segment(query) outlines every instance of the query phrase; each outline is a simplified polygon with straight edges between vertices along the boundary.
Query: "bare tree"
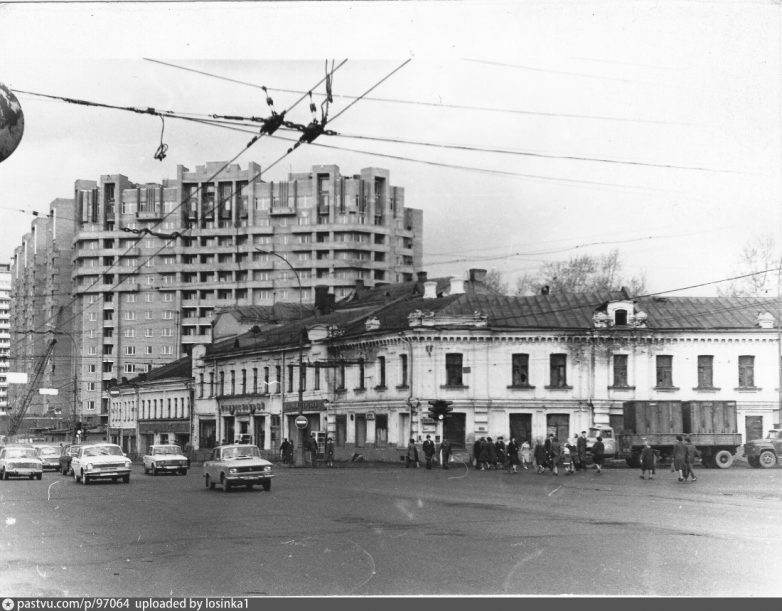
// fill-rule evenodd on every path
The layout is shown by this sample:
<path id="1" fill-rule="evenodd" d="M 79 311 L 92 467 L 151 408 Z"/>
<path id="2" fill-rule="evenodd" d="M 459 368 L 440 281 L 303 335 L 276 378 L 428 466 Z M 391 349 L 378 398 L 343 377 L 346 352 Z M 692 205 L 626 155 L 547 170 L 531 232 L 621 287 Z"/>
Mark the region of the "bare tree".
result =
<path id="1" fill-rule="evenodd" d="M 536 275 L 525 274 L 517 282 L 516 294 L 538 294 L 546 290 L 552 293 L 573 293 L 594 292 L 605 293 L 626 287 L 631 296 L 642 294 L 646 291 L 646 279 L 644 273 L 637 277 L 625 278 L 622 274 L 622 263 L 619 251 L 615 249 L 602 256 L 585 255 L 572 258 L 566 261 L 557 261 L 544 264 Z"/>
<path id="2" fill-rule="evenodd" d="M 507 295 L 509 290 L 508 283 L 504 281 L 501 272 L 494 270 L 488 272 L 483 280 L 483 284 L 492 292 L 498 295 Z"/>
<path id="3" fill-rule="evenodd" d="M 743 246 L 733 270 L 733 276 L 744 276 L 718 287 L 719 294 L 729 296 L 777 296 L 779 288 L 779 269 L 782 265 L 782 261 L 773 235 L 767 233 L 750 238 Z"/>

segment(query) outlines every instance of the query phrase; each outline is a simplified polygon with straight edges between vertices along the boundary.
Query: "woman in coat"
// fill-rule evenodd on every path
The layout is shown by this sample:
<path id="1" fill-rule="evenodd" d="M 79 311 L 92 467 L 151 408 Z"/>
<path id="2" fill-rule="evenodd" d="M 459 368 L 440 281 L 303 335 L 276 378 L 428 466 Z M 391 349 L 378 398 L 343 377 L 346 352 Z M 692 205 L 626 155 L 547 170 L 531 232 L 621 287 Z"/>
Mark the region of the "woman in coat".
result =
<path id="1" fill-rule="evenodd" d="M 558 468 L 561 463 L 562 457 L 562 450 L 561 446 L 557 437 L 556 436 L 552 438 L 549 450 L 552 467 L 552 471 L 554 476 L 558 476 Z"/>
<path id="2" fill-rule="evenodd" d="M 514 437 L 511 437 L 506 449 L 508 456 L 508 468 L 509 472 L 517 473 L 517 467 L 519 464 L 519 447 Z"/>
<path id="3" fill-rule="evenodd" d="M 524 440 L 521 445 L 520 451 L 521 457 L 521 462 L 523 469 L 527 470 L 532 461 L 531 450 L 530 443 L 526 440 Z"/>
<path id="4" fill-rule="evenodd" d="M 684 474 L 687 450 L 683 440 L 682 435 L 676 435 L 676 442 L 673 447 L 673 459 L 672 470 L 678 472 L 678 482 L 684 482 Z"/>
<path id="5" fill-rule="evenodd" d="M 419 462 L 418 451 L 415 442 L 414 438 L 411 437 L 408 446 L 407 450 L 406 463 L 406 468 L 408 468 L 412 465 L 418 468 Z"/>
<path id="6" fill-rule="evenodd" d="M 654 465 L 655 456 L 654 455 L 654 451 L 651 447 L 648 439 L 644 439 L 644 444 L 642 448 L 640 456 L 642 473 L 640 477 L 643 479 L 647 479 L 647 473 L 648 475 L 648 479 L 653 479 Z"/>
<path id="7" fill-rule="evenodd" d="M 487 468 L 492 469 L 496 469 L 497 457 L 497 450 L 496 445 L 492 442 L 492 438 L 488 437 L 486 442 L 487 458 Z"/>
<path id="8" fill-rule="evenodd" d="M 534 450 L 534 456 L 536 464 L 536 469 L 538 474 L 543 473 L 545 468 L 546 460 L 547 459 L 545 446 L 541 440 L 537 438 L 536 443 Z"/>

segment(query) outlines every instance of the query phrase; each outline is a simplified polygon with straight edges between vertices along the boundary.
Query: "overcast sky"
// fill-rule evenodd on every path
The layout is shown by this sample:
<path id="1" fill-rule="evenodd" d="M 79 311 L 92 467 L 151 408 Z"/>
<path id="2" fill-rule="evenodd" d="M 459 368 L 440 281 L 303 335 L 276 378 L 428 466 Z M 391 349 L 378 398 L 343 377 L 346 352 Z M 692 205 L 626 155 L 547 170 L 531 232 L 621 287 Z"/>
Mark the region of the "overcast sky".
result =
<path id="1" fill-rule="evenodd" d="M 285 180 L 289 171 L 306 171 L 314 164 L 337 164 L 348 176 L 370 166 L 390 169 L 391 183 L 405 188 L 407 205 L 424 210 L 424 267 L 431 276 L 465 276 L 470 266 L 499 270 L 512 285 L 519 274 L 534 271 L 542 262 L 620 249 L 627 276 L 645 273 L 649 291 L 664 291 L 729 277 L 743 243 L 767 231 L 779 236 L 782 155 L 780 5 L 761 2 L 485 2 L 306 3 L 0 4 L 0 81 L 12 89 L 183 113 L 267 116 L 261 84 L 269 88 L 279 111 L 300 97 L 280 90 L 306 91 L 323 77 L 325 58 L 349 59 L 334 75 L 332 117 L 407 59 L 413 60 L 328 125 L 342 135 L 317 139 L 318 146 L 302 146 L 262 175 L 265 180 Z M 189 167 L 232 158 L 246 145 L 252 134 L 170 119 L 165 122 L 166 159 L 161 162 L 152 158 L 161 140 L 160 118 L 63 103 L 20 93 L 26 129 L 18 150 L 0 165 L 0 260 L 7 261 L 34 219 L 30 211 L 46 212 L 52 199 L 72 196 L 73 181 L 119 172 L 140 183 L 175 177 L 178 163 Z M 283 155 L 290 142 L 263 138 L 236 161 L 244 168 L 249 160 L 266 167 Z M 291 110 L 288 118 L 305 123 L 310 117 L 306 100 Z M 717 284 L 677 294 L 715 295 Z M 154 59 L 213 74 L 206 76 L 143 59 Z"/>

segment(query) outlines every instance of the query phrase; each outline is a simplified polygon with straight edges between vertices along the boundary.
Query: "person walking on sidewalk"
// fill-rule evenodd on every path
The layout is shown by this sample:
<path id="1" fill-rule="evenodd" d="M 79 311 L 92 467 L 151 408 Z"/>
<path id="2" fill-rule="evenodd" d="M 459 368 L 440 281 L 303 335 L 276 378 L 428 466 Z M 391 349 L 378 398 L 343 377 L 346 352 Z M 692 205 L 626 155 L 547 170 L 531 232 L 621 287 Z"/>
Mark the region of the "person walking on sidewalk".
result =
<path id="1" fill-rule="evenodd" d="M 534 455 L 536 466 L 536 471 L 539 475 L 544 472 L 547 459 L 547 454 L 545 446 L 540 439 L 536 439 L 536 444 L 534 450 Z"/>
<path id="2" fill-rule="evenodd" d="M 440 446 L 440 452 L 442 468 L 447 470 L 449 468 L 449 464 L 451 452 L 451 444 L 445 437 Z"/>
<path id="3" fill-rule="evenodd" d="M 416 468 L 420 466 L 419 461 L 419 457 L 417 448 L 413 437 L 411 437 L 409 441 L 407 449 L 406 462 L 406 468 L 410 468 L 412 466 Z"/>
<path id="4" fill-rule="evenodd" d="M 307 443 L 306 449 L 310 455 L 311 465 L 313 468 L 317 468 L 318 443 L 314 433 L 312 433 Z"/>
<path id="5" fill-rule="evenodd" d="M 551 468 L 554 476 L 558 476 L 558 468 L 561 463 L 562 459 L 562 449 L 560 445 L 559 441 L 557 437 L 552 437 L 549 450 L 551 463 Z"/>
<path id="6" fill-rule="evenodd" d="M 602 474 L 602 467 L 604 459 L 605 447 L 601 436 L 597 436 L 596 441 L 592 447 L 593 459 L 598 474 Z"/>
<path id="7" fill-rule="evenodd" d="M 326 457 L 326 461 L 327 467 L 334 467 L 334 461 L 335 447 L 333 439 L 328 436 L 325 449 Z"/>
<path id="8" fill-rule="evenodd" d="M 435 454 L 435 443 L 431 440 L 431 436 L 427 434 L 426 439 L 423 443 L 422 448 L 425 456 L 426 464 L 426 469 L 431 470 L 432 466 L 432 462 Z"/>
<path id="9" fill-rule="evenodd" d="M 576 447 L 579 467 L 577 468 L 580 470 L 587 470 L 587 442 L 586 431 L 582 431 L 580 436 L 577 439 Z"/>
<path id="10" fill-rule="evenodd" d="M 692 442 L 690 437 L 688 436 L 684 438 L 686 450 L 684 481 L 686 482 L 690 476 L 693 482 L 697 480 L 693 469 L 696 458 L 700 457 L 700 453 Z"/>
<path id="11" fill-rule="evenodd" d="M 510 472 L 517 473 L 517 467 L 519 463 L 519 447 L 514 437 L 511 438 L 506 448 L 508 456 L 508 471 Z"/>
<path id="12" fill-rule="evenodd" d="M 683 483 L 686 464 L 687 449 L 684 443 L 682 435 L 676 435 L 676 442 L 673 447 L 673 454 L 672 471 L 678 472 L 678 481 Z"/>
<path id="13" fill-rule="evenodd" d="M 522 442 L 520 450 L 521 458 L 521 462 L 523 469 L 527 470 L 532 461 L 531 448 L 529 443 L 526 439 Z"/>
<path id="14" fill-rule="evenodd" d="M 654 451 L 649 443 L 648 439 L 644 438 L 643 441 L 644 444 L 640 453 L 641 471 L 641 479 L 653 479 L 654 475 L 654 459 L 655 461 Z"/>

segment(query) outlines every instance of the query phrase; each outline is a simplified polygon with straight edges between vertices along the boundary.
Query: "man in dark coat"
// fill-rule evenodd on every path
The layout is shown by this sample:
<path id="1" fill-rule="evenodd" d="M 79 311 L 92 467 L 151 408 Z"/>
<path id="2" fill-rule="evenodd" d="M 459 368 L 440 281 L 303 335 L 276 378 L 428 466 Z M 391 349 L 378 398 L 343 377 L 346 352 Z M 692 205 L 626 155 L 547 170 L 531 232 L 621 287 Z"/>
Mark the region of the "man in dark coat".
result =
<path id="1" fill-rule="evenodd" d="M 536 472 L 539 474 L 544 472 L 545 466 L 547 459 L 546 451 L 545 446 L 540 439 L 537 439 L 534 449 L 534 456 L 536 464 Z"/>
<path id="2" fill-rule="evenodd" d="M 306 448 L 310 455 L 312 468 L 313 467 L 314 469 L 317 465 L 318 443 L 313 432 L 307 442 Z"/>
<path id="3" fill-rule="evenodd" d="M 435 443 L 431 440 L 431 436 L 427 435 L 425 440 L 422 445 L 423 452 L 424 452 L 426 463 L 426 469 L 431 470 L 432 466 L 432 460 L 435 454 Z"/>
<path id="4" fill-rule="evenodd" d="M 686 450 L 684 481 L 686 482 L 689 476 L 691 477 L 693 482 L 697 480 L 693 469 L 696 457 L 700 457 L 700 453 L 692 442 L 690 436 L 684 438 Z"/>
<path id="5" fill-rule="evenodd" d="M 603 462 L 604 458 L 605 448 L 602 438 L 602 436 L 598 436 L 592 448 L 593 460 L 598 474 L 601 474 Z"/>
<path id="6" fill-rule="evenodd" d="M 587 452 L 587 442 L 586 431 L 582 431 L 580 437 L 578 437 L 576 445 L 578 460 L 578 469 L 582 469 L 586 470 Z"/>
<path id="7" fill-rule="evenodd" d="M 410 468 L 412 466 L 417 468 L 419 465 L 419 460 L 418 451 L 413 437 L 411 437 L 408 444 L 406 459 L 406 468 Z"/>
<path id="8" fill-rule="evenodd" d="M 473 446 L 473 451 L 474 465 L 476 469 L 481 469 L 480 458 L 480 453 L 481 449 L 482 439 L 476 439 Z"/>
<path id="9" fill-rule="evenodd" d="M 496 446 L 493 442 L 491 437 L 488 437 L 485 445 L 487 457 L 486 464 L 487 462 L 487 469 L 495 469 L 497 460 L 497 453 Z"/>
<path id="10" fill-rule="evenodd" d="M 495 443 L 496 457 L 497 462 L 496 467 L 498 469 L 504 467 L 506 459 L 506 445 L 504 441 L 502 436 L 500 436 Z"/>
<path id="11" fill-rule="evenodd" d="M 653 479 L 654 465 L 655 460 L 654 451 L 649 443 L 648 439 L 644 439 L 644 444 L 642 448 L 640 456 L 642 473 L 641 475 L 641 479 L 647 479 L 647 474 L 649 479 Z"/>
<path id="12" fill-rule="evenodd" d="M 682 435 L 676 435 L 676 442 L 673 447 L 673 459 L 672 470 L 678 472 L 678 481 L 683 483 L 686 464 L 687 449 L 683 441 Z"/>
<path id="13" fill-rule="evenodd" d="M 447 469 L 449 468 L 448 464 L 450 459 L 451 451 L 451 446 L 449 441 L 444 438 L 440 446 L 440 451 L 442 468 Z"/>
<path id="14" fill-rule="evenodd" d="M 557 437 L 552 437 L 549 450 L 552 470 L 554 476 L 558 476 L 558 467 L 561 461 L 562 448 Z"/>

